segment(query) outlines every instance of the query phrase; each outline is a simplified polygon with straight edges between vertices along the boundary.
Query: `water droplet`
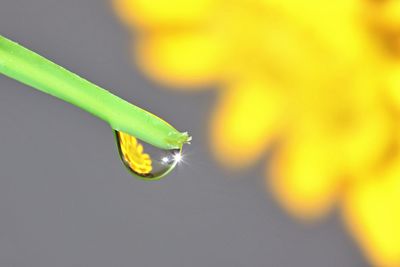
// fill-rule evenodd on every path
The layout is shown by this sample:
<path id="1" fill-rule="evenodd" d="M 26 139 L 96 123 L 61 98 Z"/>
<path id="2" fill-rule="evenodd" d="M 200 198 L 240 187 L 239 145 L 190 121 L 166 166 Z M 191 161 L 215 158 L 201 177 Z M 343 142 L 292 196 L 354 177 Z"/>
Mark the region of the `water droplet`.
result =
<path id="1" fill-rule="evenodd" d="M 119 154 L 124 164 L 132 174 L 142 179 L 149 180 L 153 180 L 160 179 L 171 171 L 182 158 L 181 151 L 180 149 L 163 150 L 146 143 L 130 135 L 119 131 L 115 131 L 116 138 Z"/>

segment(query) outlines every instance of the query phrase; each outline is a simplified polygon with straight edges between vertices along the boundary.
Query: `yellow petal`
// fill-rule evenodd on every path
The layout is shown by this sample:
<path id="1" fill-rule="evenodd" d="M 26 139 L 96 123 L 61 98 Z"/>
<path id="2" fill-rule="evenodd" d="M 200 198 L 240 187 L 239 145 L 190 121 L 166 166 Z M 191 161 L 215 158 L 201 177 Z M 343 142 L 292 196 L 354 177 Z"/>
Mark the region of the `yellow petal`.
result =
<path id="1" fill-rule="evenodd" d="M 334 202 L 341 184 L 341 180 L 337 172 L 334 168 L 335 164 L 330 158 L 332 155 L 327 154 L 327 150 L 323 149 L 324 145 L 316 140 L 311 140 L 303 141 L 297 140 L 292 144 L 288 145 L 280 150 L 271 163 L 267 173 L 267 183 L 281 204 L 290 212 L 300 218 L 305 219 L 313 219 L 327 213 Z"/>
<path id="2" fill-rule="evenodd" d="M 350 172 L 362 169 L 368 166 L 375 164 L 386 150 L 388 141 L 391 136 L 392 125 L 388 115 L 380 108 L 371 108 L 370 110 L 366 109 L 360 114 L 353 114 L 350 112 L 344 120 L 349 119 L 349 122 L 345 123 L 349 125 L 342 128 L 333 129 L 333 132 L 327 137 L 327 141 L 333 153 L 341 156 L 342 167 Z"/>
<path id="3" fill-rule="evenodd" d="M 397 0 L 388 0 L 386 1 L 372 1 L 372 11 L 370 11 L 374 17 L 373 16 L 374 21 L 381 30 L 385 31 L 398 31 L 400 24 L 400 2 Z"/>
<path id="4" fill-rule="evenodd" d="M 394 167 L 387 171 L 371 177 L 367 177 L 348 192 L 347 197 L 344 202 L 344 218 L 348 225 L 351 232 L 360 244 L 367 256 L 377 266 L 400 266 L 400 160 L 398 160 Z"/>
<path id="5" fill-rule="evenodd" d="M 316 135 L 313 135 L 312 130 L 308 134 L 303 134 L 296 132 L 289 142 L 280 147 L 269 166 L 267 173 L 267 178 L 268 190 L 272 190 L 281 204 L 290 212 L 296 216 L 303 219 L 313 219 L 327 213 L 335 200 L 342 183 L 342 178 L 337 169 L 336 155 L 330 154 L 330 151 L 326 150 L 326 143 Z"/>
<path id="6" fill-rule="evenodd" d="M 267 148 L 284 122 L 283 113 L 283 104 L 281 91 L 265 79 L 255 77 L 255 78 L 234 84 L 228 89 L 221 93 L 219 104 L 214 114 L 211 127 L 212 133 L 211 141 L 212 143 L 212 150 L 220 161 L 231 167 L 244 167 L 254 162 Z"/>
<path id="7" fill-rule="evenodd" d="M 387 94 L 388 97 L 390 102 L 395 106 L 397 110 L 400 110 L 400 65 L 398 64 L 392 68 L 387 71 L 387 82 L 386 86 Z"/>
<path id="8" fill-rule="evenodd" d="M 347 173 L 351 173 L 364 168 L 373 164 L 379 159 L 386 149 L 388 141 L 391 136 L 393 129 L 392 121 L 386 109 L 381 101 L 382 93 L 381 85 L 377 83 L 370 72 L 365 71 L 361 73 L 354 72 L 350 82 L 342 79 L 337 80 L 329 87 L 320 88 L 314 93 L 314 97 L 306 95 L 307 100 L 302 105 L 306 111 L 293 123 L 302 124 L 306 124 L 305 117 L 308 118 L 310 126 L 318 137 L 321 143 L 329 153 L 335 155 L 340 168 Z M 301 94 L 305 96 L 305 89 Z M 302 125 L 303 128 L 308 125 Z"/>
<path id="9" fill-rule="evenodd" d="M 144 70 L 149 75 L 161 82 L 169 85 L 182 87 L 195 85 L 200 87 L 209 84 L 215 80 L 219 73 L 219 66 L 222 52 L 221 45 L 213 36 L 205 32 L 169 32 L 165 34 L 156 34 L 144 37 L 136 43 L 135 52 L 140 65 Z"/>
<path id="10" fill-rule="evenodd" d="M 113 0 L 114 8 L 124 22 L 141 27 L 164 27 L 168 25 L 174 26 L 180 24 L 188 24 L 201 22 L 206 19 L 212 9 L 213 1 L 211 0 L 131 0 Z"/>

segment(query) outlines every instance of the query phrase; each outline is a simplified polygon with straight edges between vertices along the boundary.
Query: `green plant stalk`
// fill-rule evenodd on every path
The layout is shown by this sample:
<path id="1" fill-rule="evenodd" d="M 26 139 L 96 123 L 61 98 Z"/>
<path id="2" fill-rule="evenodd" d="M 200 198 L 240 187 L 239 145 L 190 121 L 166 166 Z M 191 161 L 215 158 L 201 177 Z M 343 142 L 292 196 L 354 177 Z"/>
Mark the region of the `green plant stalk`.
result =
<path id="1" fill-rule="evenodd" d="M 159 148 L 164 149 L 172 149 L 179 148 L 190 139 L 187 133 L 182 133 L 178 131 L 165 121 L 150 113 L 114 95 L 108 91 L 86 80 L 26 48 L 0 35 L 0 73 L 5 75 L 53 96 L 75 105 L 109 123 L 113 129 L 127 133 Z"/>

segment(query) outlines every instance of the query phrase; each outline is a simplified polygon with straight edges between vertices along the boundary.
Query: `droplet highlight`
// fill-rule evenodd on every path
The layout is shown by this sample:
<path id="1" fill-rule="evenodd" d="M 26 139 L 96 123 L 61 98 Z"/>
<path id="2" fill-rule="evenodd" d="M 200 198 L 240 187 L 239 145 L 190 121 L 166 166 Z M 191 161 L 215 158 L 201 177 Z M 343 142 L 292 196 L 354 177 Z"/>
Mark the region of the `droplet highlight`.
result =
<path id="1" fill-rule="evenodd" d="M 177 164 L 182 158 L 181 149 L 163 150 L 146 143 L 126 133 L 119 131 L 115 131 L 117 145 L 120 157 L 124 164 L 132 174 L 141 179 L 150 180 L 156 180 L 161 178 L 174 169 Z"/>

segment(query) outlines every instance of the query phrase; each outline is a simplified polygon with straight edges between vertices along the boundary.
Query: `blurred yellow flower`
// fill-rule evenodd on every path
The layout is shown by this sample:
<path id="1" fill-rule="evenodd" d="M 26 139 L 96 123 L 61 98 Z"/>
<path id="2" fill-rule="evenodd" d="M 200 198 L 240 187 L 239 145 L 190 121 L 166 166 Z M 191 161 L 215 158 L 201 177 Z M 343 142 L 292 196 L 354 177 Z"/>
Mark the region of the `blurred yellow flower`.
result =
<path id="1" fill-rule="evenodd" d="M 400 22 L 400 0 L 343 0 L 331 1 L 309 0 L 167 0 L 114 0 L 115 9 L 124 22 L 135 29 L 134 55 L 143 70 L 157 81 L 182 89 L 201 88 L 210 85 L 221 87 L 218 104 L 211 122 L 212 145 L 218 159 L 226 165 L 237 168 L 250 166 L 269 148 L 275 147 L 266 172 L 268 187 L 287 210 L 301 218 L 315 218 L 324 214 L 336 203 L 343 207 L 344 220 L 372 263 L 378 266 L 400 266 L 400 127 Z"/>

